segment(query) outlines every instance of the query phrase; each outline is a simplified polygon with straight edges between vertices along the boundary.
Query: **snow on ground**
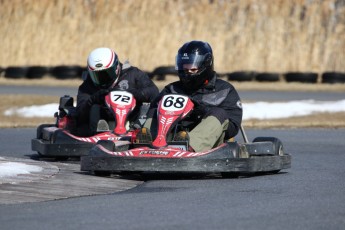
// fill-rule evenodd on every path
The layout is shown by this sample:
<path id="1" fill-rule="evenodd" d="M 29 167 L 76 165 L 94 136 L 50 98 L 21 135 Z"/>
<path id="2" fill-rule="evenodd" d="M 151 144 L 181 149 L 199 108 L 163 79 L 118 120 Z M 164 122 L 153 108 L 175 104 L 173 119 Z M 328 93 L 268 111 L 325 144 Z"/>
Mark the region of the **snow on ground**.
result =
<path id="1" fill-rule="evenodd" d="M 326 101 L 304 100 L 299 101 L 281 102 L 264 102 L 244 103 L 243 106 L 244 111 L 243 120 L 254 119 L 274 119 L 309 115 L 314 113 L 327 112 L 340 112 L 345 111 L 345 100 L 335 101 Z M 25 117 L 53 117 L 53 115 L 58 109 L 58 104 L 55 103 L 51 104 L 37 106 L 36 105 L 19 108 L 11 108 L 5 111 L 5 115 L 9 116 L 13 115 L 17 115 Z M 3 177 L 15 176 L 19 174 L 28 174 L 34 172 L 38 172 L 43 169 L 39 167 L 20 163 L 9 162 L 5 163 L 0 163 L 0 179 Z"/>
<path id="2" fill-rule="evenodd" d="M 30 165 L 22 163 L 12 162 L 3 162 L 5 163 L 0 163 L 0 179 L 4 177 L 14 177 L 20 174 L 29 174 L 33 172 L 39 172 L 43 170 L 44 169 L 38 166 Z"/>
<path id="3" fill-rule="evenodd" d="M 345 100 L 335 101 L 326 101 L 304 100 L 299 101 L 279 102 L 262 102 L 248 103 L 243 105 L 244 112 L 243 117 L 244 120 L 253 119 L 262 119 L 260 120 L 269 119 L 275 119 L 292 117 L 297 116 L 304 116 L 316 113 L 327 112 L 331 113 L 334 112 L 341 112 L 345 111 Z"/>
<path id="4" fill-rule="evenodd" d="M 326 101 L 304 100 L 299 101 L 279 102 L 264 102 L 244 103 L 243 106 L 244 111 L 243 116 L 243 120 L 254 119 L 274 119 L 308 115 L 315 113 L 326 112 L 340 112 L 345 111 L 345 100 L 335 101 Z M 13 115 L 17 115 L 25 117 L 53 117 L 53 115 L 58 109 L 59 104 L 54 103 L 50 104 L 42 105 L 38 106 L 36 105 L 19 108 L 11 108 L 5 111 L 5 115 L 9 116 Z"/>

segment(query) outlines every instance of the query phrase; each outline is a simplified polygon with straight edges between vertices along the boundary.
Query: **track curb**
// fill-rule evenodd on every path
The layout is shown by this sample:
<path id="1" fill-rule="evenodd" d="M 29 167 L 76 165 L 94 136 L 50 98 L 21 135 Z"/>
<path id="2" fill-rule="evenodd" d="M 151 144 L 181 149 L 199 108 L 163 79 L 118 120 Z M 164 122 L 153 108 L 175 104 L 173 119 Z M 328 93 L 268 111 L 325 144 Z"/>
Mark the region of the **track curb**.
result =
<path id="1" fill-rule="evenodd" d="M 39 172 L 35 172 L 28 174 L 18 175 L 15 177 L 0 177 L 0 204 L 14 204 L 30 202 L 37 202 L 62 199 L 74 197 L 109 194 L 126 190 L 133 188 L 143 183 L 142 181 L 124 179 L 115 176 L 111 177 L 99 177 L 85 173 L 80 171 L 80 167 L 79 162 L 65 163 L 67 162 L 51 162 L 36 160 L 21 158 L 0 157 L 0 163 L 12 162 L 38 166 L 43 169 Z"/>

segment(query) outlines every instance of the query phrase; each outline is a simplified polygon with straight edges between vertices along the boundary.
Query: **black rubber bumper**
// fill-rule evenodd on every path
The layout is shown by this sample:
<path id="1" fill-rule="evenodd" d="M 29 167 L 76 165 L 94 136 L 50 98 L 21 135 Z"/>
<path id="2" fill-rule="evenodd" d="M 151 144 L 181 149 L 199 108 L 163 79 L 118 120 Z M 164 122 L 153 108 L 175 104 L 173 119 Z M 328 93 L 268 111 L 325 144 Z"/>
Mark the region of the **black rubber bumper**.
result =
<path id="1" fill-rule="evenodd" d="M 92 147 L 94 146 L 94 144 L 85 142 L 75 143 L 69 143 L 71 144 L 65 143 L 61 144 L 55 143 L 51 143 L 48 141 L 40 139 L 32 139 L 31 144 L 32 149 L 33 151 L 37 151 L 40 155 L 48 157 L 77 157 L 87 155 Z"/>
<path id="2" fill-rule="evenodd" d="M 236 172 L 240 173 L 255 172 L 268 172 L 291 168 L 291 157 L 288 153 L 281 156 L 273 155 L 251 156 L 248 158 L 235 158 L 230 156 L 227 148 L 220 149 L 219 151 L 203 156 L 184 158 L 135 157 L 128 157 L 111 155 L 104 153 L 96 146 L 91 150 L 89 155 L 81 157 L 81 171 L 93 171 L 116 172 L 126 171 L 127 172 L 180 172 L 201 173 Z"/>

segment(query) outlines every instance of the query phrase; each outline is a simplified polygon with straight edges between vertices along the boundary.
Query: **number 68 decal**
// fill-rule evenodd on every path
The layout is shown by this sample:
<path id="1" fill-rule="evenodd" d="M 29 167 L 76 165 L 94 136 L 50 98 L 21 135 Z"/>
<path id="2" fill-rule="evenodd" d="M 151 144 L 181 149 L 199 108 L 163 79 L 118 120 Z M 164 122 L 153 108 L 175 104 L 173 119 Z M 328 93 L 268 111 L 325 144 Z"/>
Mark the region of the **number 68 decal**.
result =
<path id="1" fill-rule="evenodd" d="M 176 111 L 184 109 L 188 101 L 188 97 L 180 95 L 165 95 L 162 100 L 161 108 L 165 110 Z"/>
<path id="2" fill-rule="evenodd" d="M 131 104 L 133 95 L 129 93 L 124 91 L 112 91 L 111 94 L 111 101 L 116 104 L 123 105 L 127 105 Z"/>

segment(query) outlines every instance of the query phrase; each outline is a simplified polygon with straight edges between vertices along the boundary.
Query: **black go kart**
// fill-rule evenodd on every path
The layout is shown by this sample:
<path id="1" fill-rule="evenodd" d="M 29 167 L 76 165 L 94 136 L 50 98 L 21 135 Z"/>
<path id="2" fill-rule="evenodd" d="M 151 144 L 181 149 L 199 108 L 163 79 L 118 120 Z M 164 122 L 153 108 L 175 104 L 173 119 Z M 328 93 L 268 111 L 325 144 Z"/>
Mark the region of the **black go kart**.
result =
<path id="1" fill-rule="evenodd" d="M 134 130 L 128 128 L 126 124 L 128 116 L 134 109 L 136 105 L 136 101 L 131 93 L 124 91 L 111 91 L 105 97 L 106 106 L 111 110 L 114 115 L 116 123 L 114 130 L 109 130 L 107 126 L 109 124 L 100 124 L 96 134 L 92 136 L 84 136 L 76 134 L 76 109 L 73 104 L 73 97 L 67 96 L 61 96 L 58 111 L 54 115 L 56 118 L 56 124 L 43 124 L 39 126 L 38 125 L 36 138 L 32 139 L 31 144 L 32 150 L 37 152 L 42 157 L 61 159 L 66 159 L 70 157 L 79 157 L 83 155 L 87 155 L 90 149 L 100 140 L 107 140 L 113 142 L 126 140 L 130 140 Z M 145 104 L 140 111 L 139 118 L 144 116 L 150 104 Z"/>
<path id="2" fill-rule="evenodd" d="M 194 152 L 188 151 L 188 143 L 169 141 L 168 134 L 174 133 L 173 129 L 193 110 L 194 104 L 187 96 L 172 94 L 163 97 L 159 104 L 158 111 L 158 130 L 157 135 L 153 142 L 145 144 L 141 143 L 137 143 L 135 134 L 130 141 L 113 142 L 109 141 L 100 141 L 90 150 L 89 154 L 81 157 L 81 171 L 86 171 L 99 175 L 103 175 L 129 173 L 219 173 L 224 177 L 235 177 L 245 173 L 277 173 L 283 169 L 287 169 L 291 167 L 291 156 L 284 152 L 283 144 L 278 138 L 272 137 L 257 137 L 251 142 L 249 142 L 243 128 L 241 126 L 242 142 L 232 140 L 228 140 L 219 146 L 210 150 L 202 152 Z"/>

